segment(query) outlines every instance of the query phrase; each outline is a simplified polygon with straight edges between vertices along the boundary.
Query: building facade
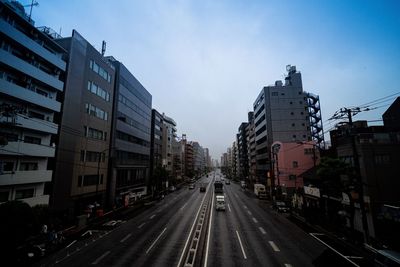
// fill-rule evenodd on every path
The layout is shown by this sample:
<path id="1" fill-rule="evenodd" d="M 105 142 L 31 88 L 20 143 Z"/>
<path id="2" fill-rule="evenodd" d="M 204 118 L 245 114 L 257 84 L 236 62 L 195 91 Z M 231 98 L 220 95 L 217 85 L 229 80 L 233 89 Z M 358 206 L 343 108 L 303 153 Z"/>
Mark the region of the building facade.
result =
<path id="1" fill-rule="evenodd" d="M 107 57 L 107 59 L 115 68 L 116 72 L 114 97 L 112 133 L 110 148 L 111 159 L 110 166 L 109 192 L 108 196 L 109 202 L 116 206 L 136 201 L 148 193 L 149 178 L 150 170 L 150 161 L 152 101 L 152 96 L 123 64 L 112 57 Z"/>
<path id="2" fill-rule="evenodd" d="M 162 147 L 163 135 L 162 131 L 163 123 L 163 116 L 156 110 L 152 108 L 151 130 L 151 134 L 150 157 L 150 181 L 151 187 L 153 191 L 160 191 L 163 186 L 161 186 L 165 183 L 162 179 L 159 174 L 162 167 Z"/>
<path id="3" fill-rule="evenodd" d="M 69 216 L 82 214 L 88 207 L 97 206 L 104 207 L 106 194 L 110 138 L 112 114 L 114 82 L 115 74 L 114 69 L 95 48 L 82 37 L 79 33 L 74 30 L 71 37 L 56 39 L 57 43 L 67 51 L 67 59 L 68 65 L 62 109 L 62 113 L 58 141 L 56 163 L 53 182 L 52 207 L 58 211 L 67 211 Z"/>
<path id="4" fill-rule="evenodd" d="M 257 168 L 256 170 L 257 180 L 262 183 L 266 183 L 268 174 L 271 168 L 271 144 L 276 141 L 285 142 L 312 141 L 308 101 L 308 93 L 303 91 L 301 75 L 294 66 L 289 65 L 287 68 L 288 73 L 284 84 L 280 81 L 276 81 L 274 86 L 267 86 L 263 88 L 253 105 L 254 111 L 256 151 L 256 162 Z"/>
<path id="5" fill-rule="evenodd" d="M 24 7 L 17 2 L 1 0 L 0 7 L 0 129 L 0 203 L 12 200 L 21 200 L 32 206 L 39 204 L 48 204 L 54 164 L 56 137 L 59 132 L 59 117 L 61 109 L 66 67 L 66 63 L 63 57 L 66 51 L 54 41 L 49 28 L 35 29 L 34 21 L 25 14 Z"/>

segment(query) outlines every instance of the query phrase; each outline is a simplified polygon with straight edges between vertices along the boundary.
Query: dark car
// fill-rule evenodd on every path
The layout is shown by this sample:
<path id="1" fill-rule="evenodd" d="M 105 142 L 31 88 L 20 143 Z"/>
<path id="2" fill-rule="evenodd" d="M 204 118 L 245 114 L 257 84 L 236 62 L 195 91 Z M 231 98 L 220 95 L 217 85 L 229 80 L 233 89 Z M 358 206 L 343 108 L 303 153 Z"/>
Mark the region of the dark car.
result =
<path id="1" fill-rule="evenodd" d="M 286 204 L 284 201 L 275 201 L 273 204 L 273 208 L 279 212 L 286 213 L 290 211 L 290 209 Z"/>
<path id="2" fill-rule="evenodd" d="M 195 184 L 193 183 L 189 185 L 189 189 L 194 189 L 195 188 Z"/>
<path id="3" fill-rule="evenodd" d="M 200 192 L 206 192 L 206 186 L 204 185 L 203 184 L 200 188 Z"/>

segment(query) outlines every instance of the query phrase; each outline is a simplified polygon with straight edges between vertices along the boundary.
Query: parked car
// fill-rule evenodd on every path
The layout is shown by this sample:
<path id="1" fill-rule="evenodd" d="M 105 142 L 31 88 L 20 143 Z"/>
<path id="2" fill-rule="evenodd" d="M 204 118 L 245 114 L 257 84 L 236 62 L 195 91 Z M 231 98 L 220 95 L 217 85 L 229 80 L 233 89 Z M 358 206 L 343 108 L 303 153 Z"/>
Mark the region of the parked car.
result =
<path id="1" fill-rule="evenodd" d="M 285 213 L 290 211 L 290 209 L 286 204 L 285 202 L 281 201 L 275 201 L 273 204 L 273 208 L 279 212 L 281 212 Z"/>
<path id="2" fill-rule="evenodd" d="M 193 183 L 189 185 L 189 189 L 194 189 L 195 188 L 195 184 Z"/>

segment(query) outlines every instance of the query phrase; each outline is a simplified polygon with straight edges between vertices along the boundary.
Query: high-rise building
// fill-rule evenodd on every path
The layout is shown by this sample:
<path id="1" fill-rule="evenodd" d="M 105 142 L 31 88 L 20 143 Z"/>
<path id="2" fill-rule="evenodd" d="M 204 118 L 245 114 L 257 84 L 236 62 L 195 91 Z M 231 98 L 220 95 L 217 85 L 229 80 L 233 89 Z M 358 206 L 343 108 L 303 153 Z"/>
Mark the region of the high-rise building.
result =
<path id="1" fill-rule="evenodd" d="M 248 123 L 246 129 L 245 128 L 246 134 L 247 147 L 248 163 L 248 180 L 245 182 L 251 186 L 252 184 L 257 183 L 256 178 L 256 152 L 255 133 L 254 116 L 254 112 L 249 112 L 248 115 Z"/>
<path id="2" fill-rule="evenodd" d="M 248 145 L 246 137 L 246 128 L 248 127 L 248 123 L 247 122 L 243 122 L 239 127 L 237 136 L 238 156 L 238 177 L 243 180 L 248 178 L 249 170 L 248 172 L 249 167 L 248 154 Z"/>
<path id="3" fill-rule="evenodd" d="M 109 185 L 109 202 L 117 204 L 131 202 L 135 201 L 146 195 L 149 184 L 150 164 L 150 156 L 152 96 L 126 67 L 125 65 L 112 57 L 107 57 L 108 61 L 115 67 L 116 72 L 114 97 L 112 133 L 110 146 L 111 154 L 111 171 Z"/>
<path id="4" fill-rule="evenodd" d="M 74 30 L 71 37 L 55 39 L 57 43 L 67 51 L 68 68 L 62 107 L 62 112 L 57 150 L 56 164 L 53 182 L 53 190 L 51 203 L 53 208 L 58 211 L 66 211 L 70 217 L 81 214 L 90 206 L 104 206 L 106 193 L 107 181 L 111 125 L 114 94 L 114 83 L 115 73 L 114 69 L 97 50 L 78 33 Z"/>
<path id="5" fill-rule="evenodd" d="M 174 141 L 176 141 L 177 134 L 176 133 L 176 127 L 177 125 L 175 121 L 171 118 L 167 116 L 163 113 L 163 125 L 162 130 L 163 134 L 162 143 L 162 159 L 163 163 L 162 163 L 165 168 L 169 173 L 172 177 L 173 173 L 173 145 Z"/>
<path id="6" fill-rule="evenodd" d="M 280 81 L 276 81 L 275 85 L 264 87 L 256 99 L 253 106 L 254 112 L 256 151 L 257 166 L 256 173 L 258 182 L 266 183 L 267 177 L 271 167 L 271 146 L 275 141 L 284 142 L 295 142 L 310 141 L 317 137 L 320 139 L 316 142 L 323 142 L 318 134 L 322 131 L 322 126 L 319 109 L 319 98 L 313 95 L 314 101 L 309 102 L 309 93 L 303 91 L 301 73 L 297 71 L 295 66 L 288 65 L 287 68 L 288 73 L 285 79 L 285 84 Z M 318 127 L 318 133 L 316 136 L 311 130 L 311 126 Z M 311 110 L 310 105 L 313 107 Z"/>
<path id="7" fill-rule="evenodd" d="M 162 185 L 166 182 L 160 179 L 164 179 L 157 173 L 156 169 L 160 172 L 162 165 L 162 139 L 163 131 L 162 133 L 163 121 L 163 116 L 156 110 L 152 109 L 151 130 L 151 134 L 150 157 L 150 182 L 152 189 L 157 191 L 161 191 L 163 186 Z"/>
<path id="8" fill-rule="evenodd" d="M 61 109 L 66 67 L 66 63 L 62 57 L 66 51 L 61 46 L 54 42 L 51 29 L 45 27 L 36 28 L 32 19 L 26 15 L 24 7 L 16 1 L 10 1 L 0 0 L 0 126 L 0 203 L 12 200 L 21 200 L 32 206 L 39 204 L 48 204 L 50 183 L 52 179 L 55 153 L 55 138 L 59 131 L 59 116 Z"/>

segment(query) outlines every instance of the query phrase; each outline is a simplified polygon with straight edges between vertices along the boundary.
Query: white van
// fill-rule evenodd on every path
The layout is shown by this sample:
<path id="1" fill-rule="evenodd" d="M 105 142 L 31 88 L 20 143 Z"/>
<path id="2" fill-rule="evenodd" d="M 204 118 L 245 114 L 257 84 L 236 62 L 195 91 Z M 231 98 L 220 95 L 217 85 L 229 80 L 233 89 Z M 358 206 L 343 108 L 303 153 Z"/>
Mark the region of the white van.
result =
<path id="1" fill-rule="evenodd" d="M 216 199 L 215 207 L 217 211 L 220 210 L 226 211 L 225 210 L 225 201 L 224 196 L 220 195 L 218 195 L 217 194 Z"/>

